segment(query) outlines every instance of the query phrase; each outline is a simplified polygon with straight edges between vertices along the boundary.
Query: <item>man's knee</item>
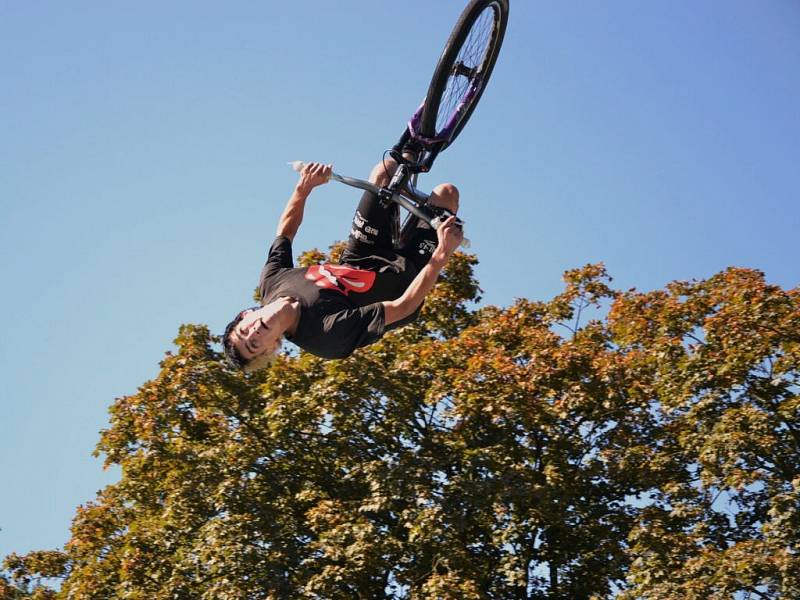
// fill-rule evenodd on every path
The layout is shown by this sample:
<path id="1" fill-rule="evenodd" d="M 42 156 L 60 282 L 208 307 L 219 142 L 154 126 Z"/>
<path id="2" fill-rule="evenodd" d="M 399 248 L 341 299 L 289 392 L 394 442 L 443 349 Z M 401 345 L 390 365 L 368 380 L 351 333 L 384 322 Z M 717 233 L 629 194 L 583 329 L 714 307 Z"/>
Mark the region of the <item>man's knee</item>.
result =
<path id="1" fill-rule="evenodd" d="M 444 208 L 455 214 L 458 210 L 459 204 L 459 191 L 455 185 L 449 183 L 445 183 L 436 186 L 433 190 L 430 196 L 430 204 Z"/>

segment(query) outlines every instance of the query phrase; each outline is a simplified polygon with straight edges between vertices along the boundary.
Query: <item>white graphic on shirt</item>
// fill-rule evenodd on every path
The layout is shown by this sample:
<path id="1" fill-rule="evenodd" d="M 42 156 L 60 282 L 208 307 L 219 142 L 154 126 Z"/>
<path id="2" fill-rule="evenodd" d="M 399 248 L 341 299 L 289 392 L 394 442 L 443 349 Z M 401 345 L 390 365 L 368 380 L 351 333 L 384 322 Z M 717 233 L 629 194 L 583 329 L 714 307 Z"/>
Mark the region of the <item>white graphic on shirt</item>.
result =
<path id="1" fill-rule="evenodd" d="M 329 281 L 334 285 L 338 287 L 339 283 L 335 275 L 326 269 L 324 265 L 321 265 L 319 269 L 319 273 L 325 277 Z M 352 279 L 346 277 L 342 277 L 341 280 L 351 287 L 351 288 L 358 289 L 366 287 L 366 283 L 365 282 Z"/>
<path id="2" fill-rule="evenodd" d="M 420 243 L 418 250 L 419 254 L 424 254 L 431 253 L 436 249 L 437 243 L 429 240 L 425 240 Z"/>
<path id="3" fill-rule="evenodd" d="M 329 271 L 323 266 L 319 266 L 319 273 L 324 277 L 332 284 L 337 287 L 340 285 L 336 277 Z"/>
<path id="4" fill-rule="evenodd" d="M 365 293 L 369 291 L 375 282 L 376 276 L 375 272 L 364 270 L 343 265 L 311 265 L 304 278 L 314 282 L 319 287 L 337 291 L 347 296 L 350 292 Z"/>

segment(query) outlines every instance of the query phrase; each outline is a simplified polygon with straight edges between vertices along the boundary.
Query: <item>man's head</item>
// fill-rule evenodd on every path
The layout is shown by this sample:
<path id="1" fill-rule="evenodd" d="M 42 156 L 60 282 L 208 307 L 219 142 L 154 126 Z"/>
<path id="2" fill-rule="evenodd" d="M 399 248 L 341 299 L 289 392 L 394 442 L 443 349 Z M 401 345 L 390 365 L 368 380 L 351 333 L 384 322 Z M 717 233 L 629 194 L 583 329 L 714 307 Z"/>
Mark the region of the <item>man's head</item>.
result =
<path id="1" fill-rule="evenodd" d="M 223 335 L 223 345 L 225 354 L 230 362 L 248 372 L 258 370 L 267 366 L 273 361 L 280 347 L 282 335 L 295 323 L 292 302 L 289 298 L 280 298 L 263 306 L 246 309 L 240 312 L 234 320 L 229 323 Z"/>

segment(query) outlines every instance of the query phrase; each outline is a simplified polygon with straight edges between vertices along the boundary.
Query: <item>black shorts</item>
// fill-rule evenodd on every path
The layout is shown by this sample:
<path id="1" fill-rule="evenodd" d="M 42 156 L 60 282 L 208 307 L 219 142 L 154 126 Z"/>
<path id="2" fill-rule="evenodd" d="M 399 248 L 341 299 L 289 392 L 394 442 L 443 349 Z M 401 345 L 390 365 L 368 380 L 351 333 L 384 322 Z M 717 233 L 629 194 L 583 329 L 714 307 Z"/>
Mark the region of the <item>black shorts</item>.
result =
<path id="1" fill-rule="evenodd" d="M 426 223 L 413 216 L 402 234 L 399 248 L 393 247 L 392 230 L 397 220 L 396 216 L 399 209 L 398 204 L 392 203 L 387 207 L 382 207 L 376 193 L 364 192 L 354 216 L 345 250 L 340 261 L 344 263 L 352 260 L 369 256 L 380 256 L 392 262 L 400 255 L 416 267 L 417 273 L 428 262 L 438 242 L 435 230 Z"/>

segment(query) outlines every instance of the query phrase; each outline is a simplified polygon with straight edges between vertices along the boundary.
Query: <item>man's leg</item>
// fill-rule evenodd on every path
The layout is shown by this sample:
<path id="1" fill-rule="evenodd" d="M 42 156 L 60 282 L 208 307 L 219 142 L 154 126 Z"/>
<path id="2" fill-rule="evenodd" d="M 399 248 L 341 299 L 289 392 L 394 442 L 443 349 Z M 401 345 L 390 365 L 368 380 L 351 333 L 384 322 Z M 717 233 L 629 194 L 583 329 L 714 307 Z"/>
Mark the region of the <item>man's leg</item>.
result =
<path id="1" fill-rule="evenodd" d="M 386 207 L 382 206 L 376 194 L 365 191 L 355 213 L 343 258 L 377 255 L 392 259 L 396 254 L 393 245 L 393 229 L 397 220 L 397 205 L 393 203 Z M 387 186 L 398 165 L 391 159 L 387 159 L 375 165 L 370 175 L 369 181 L 381 187 Z"/>
<path id="2" fill-rule="evenodd" d="M 408 224 L 408 229 L 404 228 L 401 247 L 399 252 L 413 262 L 419 270 L 427 263 L 437 245 L 438 241 L 435 230 L 423 221 L 413 217 Z M 429 204 L 447 209 L 455 215 L 459 209 L 459 191 L 455 185 L 448 183 L 436 185 L 430 196 Z"/>

